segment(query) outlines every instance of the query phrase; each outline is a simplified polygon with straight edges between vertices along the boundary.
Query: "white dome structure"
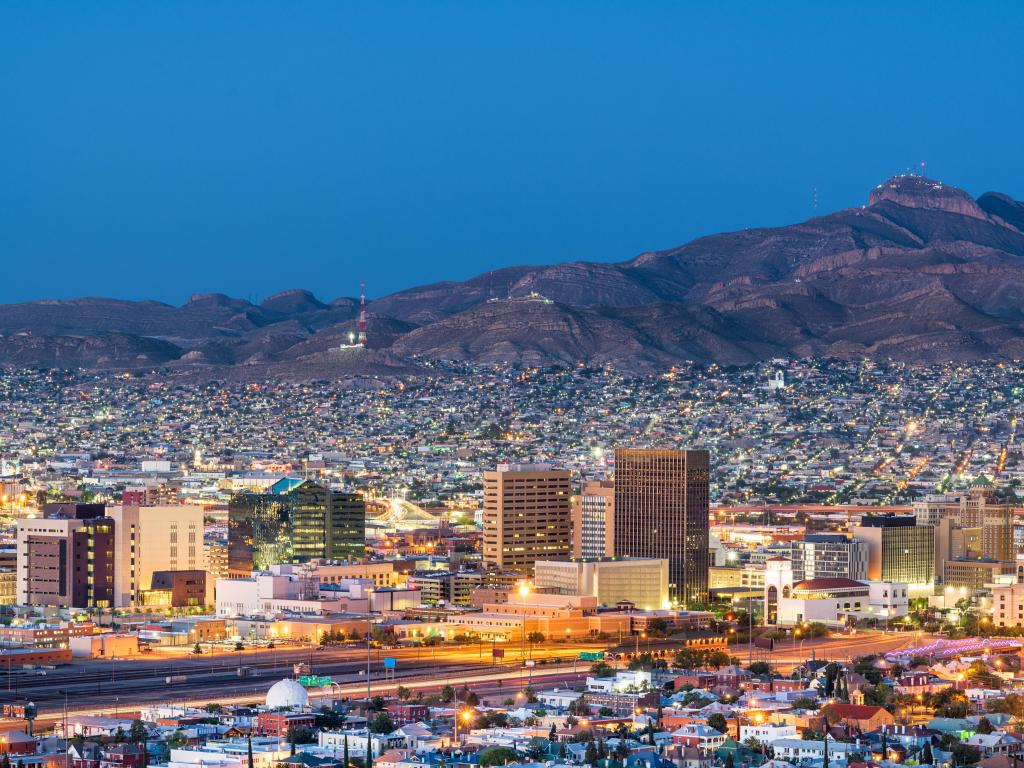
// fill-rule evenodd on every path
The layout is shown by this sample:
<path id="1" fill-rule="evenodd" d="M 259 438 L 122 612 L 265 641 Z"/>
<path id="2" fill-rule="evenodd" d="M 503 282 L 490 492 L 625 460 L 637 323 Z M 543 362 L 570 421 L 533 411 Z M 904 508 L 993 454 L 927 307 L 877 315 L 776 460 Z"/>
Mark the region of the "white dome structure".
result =
<path id="1" fill-rule="evenodd" d="M 266 706 L 271 709 L 288 708 L 301 708 L 307 706 L 309 699 L 308 694 L 304 687 L 292 679 L 284 679 L 272 685 L 266 696 Z"/>

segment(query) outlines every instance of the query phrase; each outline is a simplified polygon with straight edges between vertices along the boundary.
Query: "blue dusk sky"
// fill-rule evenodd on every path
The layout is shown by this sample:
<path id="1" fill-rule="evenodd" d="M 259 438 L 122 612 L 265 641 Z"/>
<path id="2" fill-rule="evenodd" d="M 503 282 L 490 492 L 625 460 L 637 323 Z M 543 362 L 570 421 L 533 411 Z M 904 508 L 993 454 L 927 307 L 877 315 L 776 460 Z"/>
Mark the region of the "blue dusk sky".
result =
<path id="1" fill-rule="evenodd" d="M 872 186 L 925 160 L 928 174 L 976 195 L 992 189 L 1024 198 L 1024 102 L 1016 85 L 1024 68 L 1024 4 L 1005 2 L 494 2 L 288 1 L 116 2 L 7 0 L 0 7 L 0 302 L 93 295 L 183 303 L 193 293 L 216 291 L 258 300 L 283 289 L 305 286 L 324 299 L 356 294 L 362 277 L 371 298 L 426 282 L 463 279 L 500 266 L 576 260 L 616 261 L 720 231 L 798 221 L 819 213 L 864 203 Z"/>

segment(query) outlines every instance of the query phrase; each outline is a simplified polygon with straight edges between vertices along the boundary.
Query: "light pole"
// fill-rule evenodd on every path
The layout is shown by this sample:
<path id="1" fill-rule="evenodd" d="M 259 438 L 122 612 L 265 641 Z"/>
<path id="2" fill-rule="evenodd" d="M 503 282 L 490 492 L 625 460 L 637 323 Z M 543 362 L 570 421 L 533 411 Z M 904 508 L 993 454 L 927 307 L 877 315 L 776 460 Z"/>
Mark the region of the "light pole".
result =
<path id="1" fill-rule="evenodd" d="M 752 655 L 754 639 L 753 634 L 753 625 L 752 596 L 748 596 L 748 668 L 752 662 Z"/>
<path id="2" fill-rule="evenodd" d="M 467 728 L 472 719 L 472 712 L 468 709 L 461 712 L 462 713 L 457 712 L 455 719 L 455 738 L 456 744 L 460 744 L 459 737 L 459 721 L 461 717 Z"/>

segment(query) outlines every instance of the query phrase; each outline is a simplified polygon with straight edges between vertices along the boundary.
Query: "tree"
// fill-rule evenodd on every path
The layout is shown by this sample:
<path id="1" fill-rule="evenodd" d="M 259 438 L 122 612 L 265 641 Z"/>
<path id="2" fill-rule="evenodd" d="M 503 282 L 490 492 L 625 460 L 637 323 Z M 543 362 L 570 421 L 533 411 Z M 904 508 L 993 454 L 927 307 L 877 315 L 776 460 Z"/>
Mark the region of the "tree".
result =
<path id="1" fill-rule="evenodd" d="M 547 755 L 548 751 L 548 744 L 544 739 L 538 738 L 532 738 L 527 746 L 526 755 L 533 761 L 539 761 Z"/>
<path id="2" fill-rule="evenodd" d="M 980 718 L 976 727 L 976 732 L 984 735 L 991 734 L 995 730 L 992 724 L 988 719 L 988 718 L 984 716 Z"/>
<path id="3" fill-rule="evenodd" d="M 336 711 L 326 706 L 321 706 L 315 716 L 315 726 L 320 729 L 332 729 L 341 728 L 347 719 L 344 713 Z"/>
<path id="4" fill-rule="evenodd" d="M 343 742 L 343 768 L 350 768 L 350 763 L 349 748 L 348 737 L 346 733 Z"/>
<path id="5" fill-rule="evenodd" d="M 527 634 L 526 639 L 528 643 L 535 644 L 543 643 L 546 639 L 544 633 L 534 631 Z"/>
<path id="6" fill-rule="evenodd" d="M 726 755 L 724 762 L 724 768 L 734 768 L 734 759 L 733 754 L 730 750 Z"/>
<path id="7" fill-rule="evenodd" d="M 452 702 L 455 698 L 455 692 L 452 686 L 446 684 L 442 689 L 440 695 L 441 701 L 444 703 L 448 703 Z"/>
<path id="8" fill-rule="evenodd" d="M 317 739 L 313 731 L 309 728 L 301 726 L 293 726 L 288 729 L 287 735 L 287 739 L 294 749 L 295 744 L 302 744 L 315 743 Z"/>
<path id="9" fill-rule="evenodd" d="M 510 762 L 516 762 L 519 758 L 518 752 L 508 747 L 491 747 L 483 750 L 480 754 L 479 763 L 482 768 L 489 768 L 496 765 L 500 766 Z"/>
<path id="10" fill-rule="evenodd" d="M 235 644 L 234 649 L 236 651 L 243 651 L 245 647 L 243 643 L 241 641 L 237 641 Z"/>
<path id="11" fill-rule="evenodd" d="M 584 763 L 591 766 L 595 765 L 598 759 L 599 759 L 596 746 L 593 741 L 588 741 L 585 750 Z"/>
<path id="12" fill-rule="evenodd" d="M 609 677 L 614 674 L 614 670 L 606 661 L 599 661 L 591 666 L 591 673 L 596 677 Z"/>
<path id="13" fill-rule="evenodd" d="M 656 618 L 649 621 L 647 625 L 647 631 L 649 635 L 663 636 L 667 634 L 670 628 L 666 620 L 660 618 Z"/>
<path id="14" fill-rule="evenodd" d="M 368 731 L 367 737 L 365 761 L 365 768 L 372 768 L 373 764 L 373 749 L 371 733 Z"/>
<path id="15" fill-rule="evenodd" d="M 1021 712 L 1024 707 L 1024 696 L 1016 694 L 1010 694 L 1005 697 L 997 699 L 990 700 L 987 705 L 988 711 L 992 713 L 1016 714 Z"/>
<path id="16" fill-rule="evenodd" d="M 122 743 L 127 741 L 127 735 L 123 729 L 119 724 L 113 737 L 113 740 L 118 743 Z"/>
<path id="17" fill-rule="evenodd" d="M 380 734 L 391 734 L 395 729 L 394 723 L 386 712 L 378 712 L 371 721 L 369 728 L 371 733 Z"/>
<path id="18" fill-rule="evenodd" d="M 203 652 L 199 642 L 196 642 L 191 652 L 195 655 L 201 655 Z"/>
<path id="19" fill-rule="evenodd" d="M 936 715 L 940 717 L 955 718 L 965 718 L 969 713 L 969 702 L 964 694 L 952 688 L 946 688 L 934 695 L 932 699 L 932 705 L 935 709 Z"/>
<path id="20" fill-rule="evenodd" d="M 397 697 L 404 702 L 408 700 L 411 696 L 411 691 L 406 687 L 402 686 L 398 686 L 396 693 Z"/>
<path id="21" fill-rule="evenodd" d="M 973 765 L 979 762 L 981 758 L 980 752 L 977 748 L 958 742 L 952 746 L 951 751 L 953 755 L 954 764 L 962 766 L 969 765 Z"/>
<path id="22" fill-rule="evenodd" d="M 132 722 L 128 733 L 128 737 L 131 742 L 137 744 L 144 743 L 148 737 L 148 732 L 144 723 L 141 719 L 135 718 Z"/>
<path id="23" fill-rule="evenodd" d="M 762 748 L 762 743 L 755 737 L 752 736 L 743 742 L 743 746 L 753 752 L 760 752 Z"/>
<path id="24" fill-rule="evenodd" d="M 870 655 L 855 659 L 853 670 L 856 673 L 864 677 L 874 685 L 881 681 L 881 675 L 879 671 L 875 666 L 878 656 L 876 655 Z"/>
<path id="25" fill-rule="evenodd" d="M 772 673 L 772 668 L 769 662 L 765 661 L 757 661 L 749 665 L 748 670 L 755 675 L 768 675 Z"/>
<path id="26" fill-rule="evenodd" d="M 714 651 L 707 656 L 706 663 L 710 666 L 719 669 L 730 664 L 731 659 L 728 654 L 722 651 Z"/>
<path id="27" fill-rule="evenodd" d="M 474 707 L 478 706 L 480 702 L 479 697 L 475 692 L 471 691 L 465 696 L 465 702 L 467 706 Z"/>
<path id="28" fill-rule="evenodd" d="M 728 724 L 726 718 L 720 713 L 714 713 L 707 718 L 707 725 L 723 734 L 728 734 Z"/>
<path id="29" fill-rule="evenodd" d="M 582 717 L 590 716 L 590 708 L 586 703 L 585 696 L 581 696 L 571 702 L 567 709 L 570 714 Z"/>
<path id="30" fill-rule="evenodd" d="M 175 731 L 167 738 L 166 742 L 169 748 L 178 749 L 188 744 L 188 738 L 181 729 Z"/>
<path id="31" fill-rule="evenodd" d="M 934 760 L 932 752 L 931 744 L 930 742 L 926 742 L 922 751 L 920 762 L 925 765 L 929 765 L 933 764 Z"/>
<path id="32" fill-rule="evenodd" d="M 791 708 L 797 710 L 816 710 L 818 705 L 816 699 L 805 696 L 795 698 L 791 703 Z"/>

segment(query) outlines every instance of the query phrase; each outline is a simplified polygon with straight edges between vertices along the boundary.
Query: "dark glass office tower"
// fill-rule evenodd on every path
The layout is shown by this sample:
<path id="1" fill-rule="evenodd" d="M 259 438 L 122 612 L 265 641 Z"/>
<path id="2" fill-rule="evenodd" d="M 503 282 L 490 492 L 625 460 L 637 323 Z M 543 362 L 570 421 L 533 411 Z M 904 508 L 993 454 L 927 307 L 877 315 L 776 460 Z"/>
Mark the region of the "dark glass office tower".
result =
<path id="1" fill-rule="evenodd" d="M 683 607 L 698 601 L 706 601 L 708 596 L 709 538 L 709 453 L 701 450 L 649 449 L 621 449 L 615 449 L 614 496 L 614 547 L 616 555 L 667 559 L 669 563 L 669 591 L 671 600 Z"/>
<path id="2" fill-rule="evenodd" d="M 241 493 L 234 496 L 229 503 L 228 571 L 231 576 L 247 575 L 251 570 L 263 570 L 276 563 L 297 563 L 317 559 L 340 560 L 360 560 L 365 555 L 365 501 L 356 494 L 335 491 L 313 482 L 287 479 L 277 482 L 267 493 Z"/>

